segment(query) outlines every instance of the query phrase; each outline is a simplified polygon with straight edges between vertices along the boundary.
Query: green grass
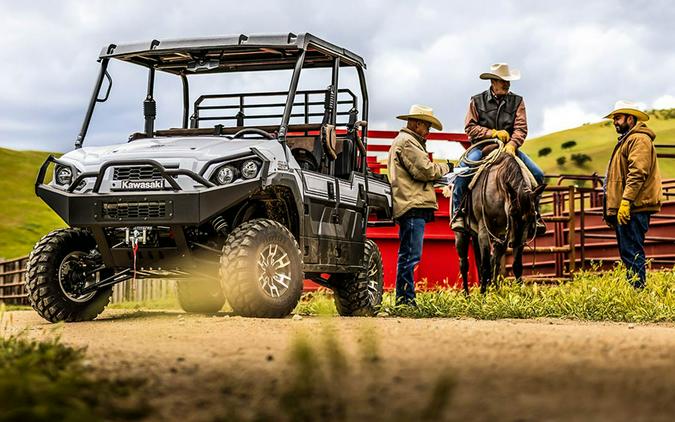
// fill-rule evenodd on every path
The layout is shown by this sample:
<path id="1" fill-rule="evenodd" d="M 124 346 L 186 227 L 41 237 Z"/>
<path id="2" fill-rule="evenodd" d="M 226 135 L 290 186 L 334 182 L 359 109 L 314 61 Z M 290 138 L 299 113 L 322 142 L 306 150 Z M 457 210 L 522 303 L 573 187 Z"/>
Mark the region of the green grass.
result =
<path id="1" fill-rule="evenodd" d="M 136 420 L 146 417 L 150 410 L 146 402 L 132 396 L 145 383 L 142 379 L 96 379 L 90 375 L 91 370 L 85 361 L 85 353 L 83 349 L 76 349 L 63 345 L 56 339 L 38 341 L 28 339 L 21 335 L 0 336 L 0 410 L 0 422 L 11 421 L 91 421 L 114 420 Z"/>
<path id="2" fill-rule="evenodd" d="M 485 296 L 474 290 L 468 298 L 460 290 L 448 289 L 417 293 L 417 308 L 396 306 L 391 292 L 385 295 L 381 311 L 383 315 L 419 318 L 444 317 L 455 318 L 465 317 L 490 320 L 508 318 L 524 319 L 529 318 L 554 318 L 599 321 L 636 322 L 675 322 L 675 270 L 653 272 L 649 274 L 647 287 L 641 291 L 635 291 L 626 281 L 623 268 L 618 267 L 613 271 L 601 273 L 578 272 L 573 281 L 557 285 L 518 284 L 510 280 L 503 281 L 499 289 L 492 288 Z M 294 312 L 304 315 L 336 315 L 332 295 L 319 293 L 302 302 Z"/>
<path id="3" fill-rule="evenodd" d="M 18 151 L 0 148 L 0 195 L 2 202 L 0 209 L 0 258 L 12 258 L 28 254 L 37 240 L 50 231 L 56 228 L 65 226 L 64 222 L 45 204 L 34 195 L 34 184 L 39 167 L 50 153 L 45 152 L 27 151 Z"/>
<path id="4" fill-rule="evenodd" d="M 610 121 L 604 121 L 598 123 L 588 124 L 575 128 L 558 132 L 527 140 L 522 150 L 537 162 L 546 174 L 589 174 L 595 172 L 603 176 L 618 135 Z M 655 144 L 675 144 L 675 117 L 665 118 L 674 114 L 673 110 L 650 112 L 650 119 L 646 124 L 657 134 Z M 675 160 L 662 158 L 658 160 L 663 178 L 675 178 Z M 570 159 L 571 154 L 581 154 L 588 154 L 592 160 L 582 167 L 576 166 Z M 538 151 L 548 146 L 553 150 L 548 156 L 538 157 Z M 575 140 L 576 146 L 565 150 L 560 147 L 565 141 Z M 563 166 L 557 165 L 556 159 L 561 156 L 567 157 L 567 163 Z M 664 150 L 661 152 L 673 152 Z"/>

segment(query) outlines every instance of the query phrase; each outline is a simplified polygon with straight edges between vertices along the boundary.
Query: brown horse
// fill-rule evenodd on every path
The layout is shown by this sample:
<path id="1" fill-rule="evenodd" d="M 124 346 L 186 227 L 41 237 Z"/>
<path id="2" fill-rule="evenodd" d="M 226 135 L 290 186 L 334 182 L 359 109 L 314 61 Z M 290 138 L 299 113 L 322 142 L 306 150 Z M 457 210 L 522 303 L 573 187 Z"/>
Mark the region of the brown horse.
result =
<path id="1" fill-rule="evenodd" d="M 501 276 L 502 260 L 509 245 L 513 248 L 513 272 L 516 279 L 520 280 L 522 276 L 522 253 L 528 238 L 534 235 L 536 227 L 536 205 L 538 196 L 543 192 L 545 185 L 540 185 L 533 189 L 529 178 L 524 176 L 519 165 L 513 156 L 503 153 L 492 164 L 478 175 L 473 188 L 469 194 L 470 198 L 467 216 L 466 232 L 457 232 L 455 237 L 456 247 L 460 260 L 460 268 L 465 293 L 469 294 L 468 283 L 468 273 L 469 265 L 468 258 L 469 244 L 473 243 L 475 257 L 479 273 L 481 293 L 485 293 L 489 284 Z"/>

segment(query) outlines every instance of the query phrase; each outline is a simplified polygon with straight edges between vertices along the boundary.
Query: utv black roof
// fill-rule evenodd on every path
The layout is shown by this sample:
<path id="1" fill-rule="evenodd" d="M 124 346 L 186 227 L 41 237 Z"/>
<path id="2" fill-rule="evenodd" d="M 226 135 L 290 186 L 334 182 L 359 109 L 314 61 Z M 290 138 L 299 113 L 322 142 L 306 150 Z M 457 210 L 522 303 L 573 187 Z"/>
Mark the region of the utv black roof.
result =
<path id="1" fill-rule="evenodd" d="M 335 58 L 340 58 L 340 66 L 352 66 L 365 68 L 365 62 L 361 57 L 345 49 L 325 41 L 308 33 L 295 34 L 294 33 L 270 35 L 236 35 L 217 37 L 186 39 L 162 40 L 118 45 L 112 44 L 103 48 L 100 54 L 99 59 L 114 58 L 178 75 L 186 75 L 198 73 L 211 73 L 264 70 L 293 69 L 301 51 L 305 51 L 304 68 L 327 68 L 333 66 Z"/>

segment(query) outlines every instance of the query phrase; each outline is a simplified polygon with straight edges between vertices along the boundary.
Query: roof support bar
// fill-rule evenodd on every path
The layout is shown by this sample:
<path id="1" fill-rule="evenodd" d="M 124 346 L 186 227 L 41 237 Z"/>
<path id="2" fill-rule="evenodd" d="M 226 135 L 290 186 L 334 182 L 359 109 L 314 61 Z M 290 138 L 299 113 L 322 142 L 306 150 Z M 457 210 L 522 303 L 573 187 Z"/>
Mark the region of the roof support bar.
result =
<path id="1" fill-rule="evenodd" d="M 149 68 L 148 78 L 147 93 L 146 98 L 143 103 L 144 116 L 145 124 L 145 132 L 147 137 L 152 137 L 154 132 L 154 123 L 156 116 L 156 103 L 154 99 L 154 90 L 155 70 L 154 66 Z"/>
<path id="2" fill-rule="evenodd" d="M 75 148 L 77 149 L 81 148 L 84 142 L 91 120 L 96 103 L 99 102 L 98 97 L 102 86 L 103 80 L 106 76 L 109 59 L 101 59 L 101 67 L 93 91 L 82 126 L 75 142 Z"/>
<path id="3" fill-rule="evenodd" d="M 362 126 L 362 142 L 367 149 L 368 128 L 367 124 L 369 116 L 369 104 L 368 93 L 364 69 L 361 67 L 356 67 L 357 72 L 359 77 L 362 99 L 363 104 L 362 107 L 362 120 L 366 122 L 366 125 Z M 361 165 L 363 173 L 366 173 L 367 166 L 366 161 L 364 156 Z"/>
<path id="4" fill-rule="evenodd" d="M 302 50 L 301 53 L 296 62 L 289 88 L 281 124 L 279 131 L 278 138 L 282 145 L 286 160 L 288 160 L 288 155 L 286 149 L 286 134 L 287 134 L 290 117 L 295 99 L 300 75 L 302 70 L 306 53 L 306 50 Z"/>
<path id="5" fill-rule="evenodd" d="M 190 108 L 189 99 L 189 86 L 187 77 L 183 73 L 179 76 L 181 77 L 183 92 L 183 115 L 182 126 L 184 129 L 188 129 L 189 113 L 189 106 Z"/>

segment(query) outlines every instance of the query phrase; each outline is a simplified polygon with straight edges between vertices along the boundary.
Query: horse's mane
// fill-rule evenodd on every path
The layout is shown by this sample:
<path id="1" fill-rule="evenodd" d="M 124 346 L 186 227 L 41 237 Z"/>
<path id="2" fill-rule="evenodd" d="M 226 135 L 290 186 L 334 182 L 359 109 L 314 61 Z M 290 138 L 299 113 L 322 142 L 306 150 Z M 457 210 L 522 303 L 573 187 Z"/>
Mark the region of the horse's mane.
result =
<path id="1" fill-rule="evenodd" d="M 499 162 L 498 181 L 509 197 L 512 204 L 512 213 L 516 212 L 521 214 L 528 209 L 531 205 L 532 198 L 531 194 L 532 192 L 530 182 L 523 175 L 521 167 L 513 156 L 507 154 L 503 154 Z"/>

